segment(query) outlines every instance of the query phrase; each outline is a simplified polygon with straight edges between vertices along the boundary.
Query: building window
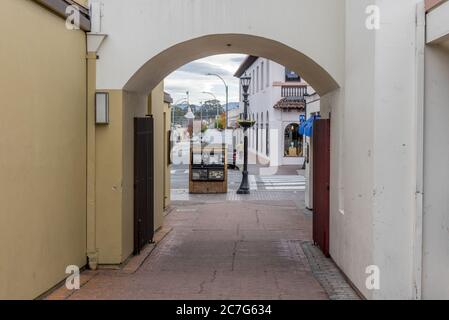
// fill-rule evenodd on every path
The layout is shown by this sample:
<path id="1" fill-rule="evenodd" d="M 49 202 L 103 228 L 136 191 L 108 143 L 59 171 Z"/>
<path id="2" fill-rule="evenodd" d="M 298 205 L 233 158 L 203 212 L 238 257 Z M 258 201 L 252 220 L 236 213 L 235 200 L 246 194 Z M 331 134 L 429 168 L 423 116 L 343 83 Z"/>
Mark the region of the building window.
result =
<path id="1" fill-rule="evenodd" d="M 265 140 L 266 144 L 266 154 L 267 156 L 271 155 L 269 153 L 269 139 L 270 135 L 269 128 L 269 113 L 267 110 L 266 123 L 266 142 Z"/>
<path id="2" fill-rule="evenodd" d="M 267 89 L 270 85 L 270 62 L 271 61 L 267 60 L 267 67 L 266 65 L 267 71 L 267 84 L 266 82 Z"/>
<path id="3" fill-rule="evenodd" d="M 259 66 L 257 66 L 256 81 L 256 89 L 258 93 L 259 91 L 259 76 L 260 72 L 259 70 Z"/>
<path id="4" fill-rule="evenodd" d="M 260 149 L 262 154 L 264 153 L 264 121 L 263 112 L 261 112 L 261 136 L 260 141 L 261 139 L 261 145 Z"/>
<path id="5" fill-rule="evenodd" d="M 303 147 L 302 142 L 303 140 L 301 135 L 299 135 L 299 124 L 293 123 L 288 125 L 285 129 L 284 138 L 284 157 L 303 157 Z"/>
<path id="6" fill-rule="evenodd" d="M 286 67 L 285 72 L 285 81 L 288 82 L 299 82 L 301 81 L 301 77 L 293 71 L 289 70 Z"/>
<path id="7" fill-rule="evenodd" d="M 262 62 L 261 65 L 261 78 L 260 87 L 262 91 L 264 87 L 264 62 Z"/>
<path id="8" fill-rule="evenodd" d="M 255 92 L 255 70 L 253 70 L 252 75 L 252 94 L 255 94 L 256 90 Z"/>
<path id="9" fill-rule="evenodd" d="M 259 150 L 259 115 L 257 112 L 256 132 L 256 154 Z"/>
<path id="10" fill-rule="evenodd" d="M 252 148 L 255 148 L 255 128 L 253 125 L 252 130 Z M 252 115 L 252 121 L 256 120 L 255 119 L 254 112 Z"/>

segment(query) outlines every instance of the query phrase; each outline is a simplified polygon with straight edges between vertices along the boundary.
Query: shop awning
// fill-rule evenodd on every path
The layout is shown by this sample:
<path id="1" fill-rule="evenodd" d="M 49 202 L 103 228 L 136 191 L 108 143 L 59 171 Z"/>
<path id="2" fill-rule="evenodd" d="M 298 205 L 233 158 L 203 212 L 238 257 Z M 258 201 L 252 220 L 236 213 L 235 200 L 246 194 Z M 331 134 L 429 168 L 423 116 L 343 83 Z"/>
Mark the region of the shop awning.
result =
<path id="1" fill-rule="evenodd" d="M 304 112 L 305 110 L 306 103 L 304 99 L 304 97 L 286 97 L 277 102 L 274 106 L 275 109 L 286 111 L 291 111 Z"/>
<path id="2" fill-rule="evenodd" d="M 315 120 L 320 119 L 320 116 L 313 116 L 301 124 L 299 128 L 299 133 L 300 135 L 304 135 L 308 137 L 311 137 L 313 134 L 313 125 Z"/>

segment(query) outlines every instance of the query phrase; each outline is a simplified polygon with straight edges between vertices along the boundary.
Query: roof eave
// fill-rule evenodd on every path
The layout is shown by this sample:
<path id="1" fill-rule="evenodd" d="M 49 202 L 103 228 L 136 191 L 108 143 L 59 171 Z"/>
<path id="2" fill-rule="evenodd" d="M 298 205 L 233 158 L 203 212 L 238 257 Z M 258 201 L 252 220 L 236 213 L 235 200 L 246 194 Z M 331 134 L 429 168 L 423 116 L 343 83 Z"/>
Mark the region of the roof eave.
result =
<path id="1" fill-rule="evenodd" d="M 249 68 L 250 68 L 259 57 L 255 56 L 249 55 L 242 63 L 239 67 L 234 75 L 234 77 L 240 78 L 247 70 Z"/>
<path id="2" fill-rule="evenodd" d="M 71 5 L 78 5 L 81 13 L 80 18 L 80 29 L 86 32 L 89 32 L 91 28 L 91 23 L 88 9 L 78 3 L 71 0 L 33 0 L 37 3 L 43 6 L 56 14 L 64 19 L 65 19 L 69 16 L 66 12 L 66 8 Z"/>

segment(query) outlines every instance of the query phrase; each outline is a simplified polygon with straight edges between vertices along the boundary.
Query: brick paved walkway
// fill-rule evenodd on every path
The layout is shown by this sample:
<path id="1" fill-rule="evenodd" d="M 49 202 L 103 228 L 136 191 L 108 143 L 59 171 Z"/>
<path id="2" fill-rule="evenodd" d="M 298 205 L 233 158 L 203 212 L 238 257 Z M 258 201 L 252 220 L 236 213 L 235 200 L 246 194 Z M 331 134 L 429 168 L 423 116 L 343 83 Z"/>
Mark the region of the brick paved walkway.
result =
<path id="1" fill-rule="evenodd" d="M 312 242 L 307 241 L 302 243 L 302 247 L 303 251 L 307 257 L 313 273 L 316 278 L 326 291 L 331 300 L 360 300 L 360 297 L 346 281 L 343 275 L 331 259 L 324 256 L 318 247 L 314 246 Z"/>
<path id="2" fill-rule="evenodd" d="M 62 288 L 54 292 L 48 299 L 68 298 L 73 299 L 327 299 L 328 295 L 314 276 L 301 246 L 304 241 L 311 241 L 311 216 L 300 213 L 295 203 L 289 200 L 282 201 L 235 201 L 229 202 L 176 204 L 166 219 L 165 226 L 172 229 L 136 271 L 130 274 L 129 269 L 90 271 L 84 273 L 81 290 L 67 294 Z"/>

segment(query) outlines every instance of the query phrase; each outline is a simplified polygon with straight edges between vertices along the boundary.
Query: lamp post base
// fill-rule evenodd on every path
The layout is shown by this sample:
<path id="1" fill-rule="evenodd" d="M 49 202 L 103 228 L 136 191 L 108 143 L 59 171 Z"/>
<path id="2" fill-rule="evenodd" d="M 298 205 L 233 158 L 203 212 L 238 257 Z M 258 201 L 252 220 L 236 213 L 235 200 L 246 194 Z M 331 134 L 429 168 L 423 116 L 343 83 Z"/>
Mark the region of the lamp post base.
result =
<path id="1" fill-rule="evenodd" d="M 246 195 L 250 194 L 250 188 L 248 178 L 248 172 L 246 171 L 244 171 L 243 174 L 242 182 L 240 186 L 238 192 L 237 190 L 237 194 L 242 195 Z"/>

